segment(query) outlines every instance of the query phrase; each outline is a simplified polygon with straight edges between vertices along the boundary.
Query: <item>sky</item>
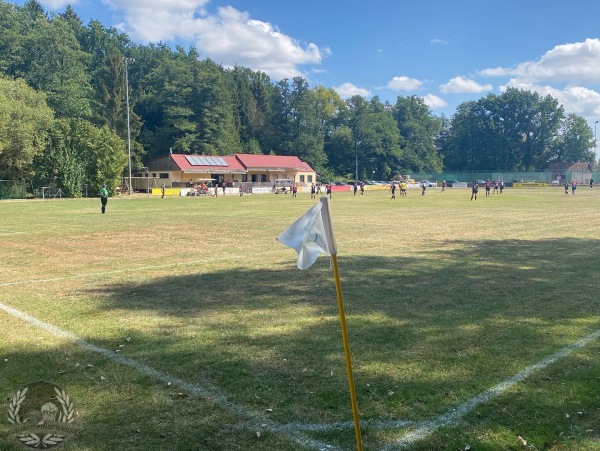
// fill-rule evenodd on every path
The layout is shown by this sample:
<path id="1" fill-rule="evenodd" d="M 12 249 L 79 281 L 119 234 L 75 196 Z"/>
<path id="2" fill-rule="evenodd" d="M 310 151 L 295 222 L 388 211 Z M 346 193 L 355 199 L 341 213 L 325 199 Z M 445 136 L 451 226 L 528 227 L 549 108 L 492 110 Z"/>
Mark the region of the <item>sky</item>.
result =
<path id="1" fill-rule="evenodd" d="M 300 75 L 313 87 L 319 85 L 334 89 L 344 98 L 357 94 L 369 99 L 376 96 L 393 104 L 398 96 L 421 96 L 434 114 L 451 117 L 460 103 L 481 98 L 489 93 L 500 94 L 508 87 L 527 89 L 555 97 L 567 112 L 584 117 L 595 133 L 600 114 L 600 0 L 347 0 L 76 0 L 37 0 L 50 12 L 62 12 L 69 3 L 86 25 L 91 19 L 128 34 L 133 41 L 142 44 L 161 42 L 171 46 L 196 47 L 202 60 L 207 57 L 227 67 L 241 66 L 265 72 L 275 81 Z M 24 0 L 12 2 L 22 6 Z"/>

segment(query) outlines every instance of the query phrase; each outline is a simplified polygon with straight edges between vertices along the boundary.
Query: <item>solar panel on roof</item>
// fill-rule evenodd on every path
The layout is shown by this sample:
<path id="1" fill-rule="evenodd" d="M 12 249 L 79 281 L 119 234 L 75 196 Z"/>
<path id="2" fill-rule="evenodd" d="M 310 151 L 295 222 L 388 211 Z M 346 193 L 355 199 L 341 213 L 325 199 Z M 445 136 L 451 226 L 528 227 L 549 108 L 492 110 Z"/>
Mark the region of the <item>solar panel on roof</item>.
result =
<path id="1" fill-rule="evenodd" d="M 227 167 L 228 165 L 224 158 L 216 156 L 206 156 L 190 155 L 185 157 L 189 164 L 193 166 L 220 166 Z"/>

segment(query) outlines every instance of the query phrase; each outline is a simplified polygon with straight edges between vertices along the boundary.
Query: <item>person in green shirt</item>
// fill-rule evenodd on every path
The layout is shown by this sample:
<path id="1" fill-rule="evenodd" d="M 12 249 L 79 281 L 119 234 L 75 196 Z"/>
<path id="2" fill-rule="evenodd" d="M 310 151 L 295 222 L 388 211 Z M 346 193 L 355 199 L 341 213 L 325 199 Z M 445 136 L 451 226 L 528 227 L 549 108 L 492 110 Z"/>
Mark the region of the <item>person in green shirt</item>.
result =
<path id="1" fill-rule="evenodd" d="M 105 183 L 100 190 L 101 208 L 102 215 L 103 214 L 105 214 L 106 207 L 109 193 L 107 189 L 107 185 Z"/>

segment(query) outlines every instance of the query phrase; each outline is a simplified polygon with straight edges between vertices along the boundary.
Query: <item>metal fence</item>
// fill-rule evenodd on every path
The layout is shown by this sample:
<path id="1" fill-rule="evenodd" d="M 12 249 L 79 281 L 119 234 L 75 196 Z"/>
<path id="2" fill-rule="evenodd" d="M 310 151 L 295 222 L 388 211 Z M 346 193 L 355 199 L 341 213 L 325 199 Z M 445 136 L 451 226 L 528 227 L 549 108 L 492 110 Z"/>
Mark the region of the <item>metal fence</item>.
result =
<path id="1" fill-rule="evenodd" d="M 26 197 L 26 185 L 25 181 L 21 180 L 0 180 L 0 200 L 5 199 L 21 199 Z"/>
<path id="2" fill-rule="evenodd" d="M 454 180 L 462 182 L 471 182 L 474 180 L 502 180 L 509 183 L 518 182 L 540 182 L 549 184 L 556 180 L 560 182 L 576 180 L 579 184 L 588 184 L 591 178 L 598 184 L 600 181 L 600 172 L 568 171 L 563 173 L 544 171 L 546 172 L 522 172 L 500 171 L 482 171 L 462 172 L 423 173 L 414 173 L 410 176 L 417 181 L 424 180 L 436 181 L 440 182 L 443 180 Z"/>

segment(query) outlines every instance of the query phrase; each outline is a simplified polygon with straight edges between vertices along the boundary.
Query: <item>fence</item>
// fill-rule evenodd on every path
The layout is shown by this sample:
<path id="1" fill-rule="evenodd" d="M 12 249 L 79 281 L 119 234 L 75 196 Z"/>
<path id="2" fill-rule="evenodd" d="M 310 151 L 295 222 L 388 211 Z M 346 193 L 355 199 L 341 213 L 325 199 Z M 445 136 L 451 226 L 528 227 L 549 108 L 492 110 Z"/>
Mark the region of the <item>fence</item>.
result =
<path id="1" fill-rule="evenodd" d="M 26 197 L 26 185 L 25 181 L 21 180 L 0 180 L 0 200 L 5 199 L 20 199 Z"/>
<path id="2" fill-rule="evenodd" d="M 417 181 L 424 180 L 436 181 L 449 180 L 455 180 L 463 182 L 470 182 L 474 180 L 502 180 L 509 183 L 518 182 L 540 182 L 549 184 L 554 180 L 561 182 L 565 180 L 569 181 L 576 180 L 581 184 L 588 184 L 591 178 L 597 182 L 600 182 L 600 172 L 568 171 L 564 173 L 550 172 L 525 172 L 503 171 L 482 171 L 462 172 L 425 173 L 414 173 L 410 176 Z"/>

